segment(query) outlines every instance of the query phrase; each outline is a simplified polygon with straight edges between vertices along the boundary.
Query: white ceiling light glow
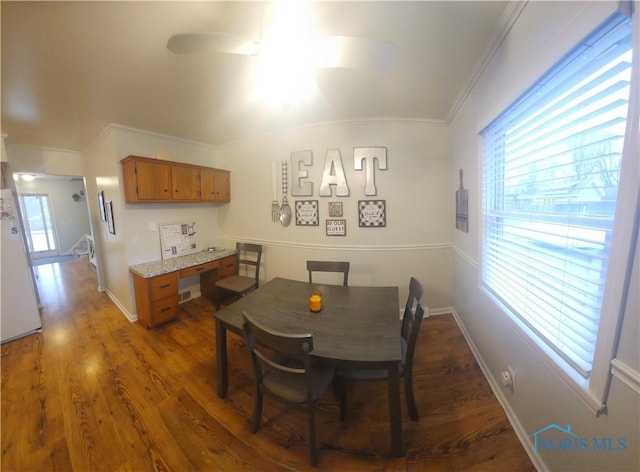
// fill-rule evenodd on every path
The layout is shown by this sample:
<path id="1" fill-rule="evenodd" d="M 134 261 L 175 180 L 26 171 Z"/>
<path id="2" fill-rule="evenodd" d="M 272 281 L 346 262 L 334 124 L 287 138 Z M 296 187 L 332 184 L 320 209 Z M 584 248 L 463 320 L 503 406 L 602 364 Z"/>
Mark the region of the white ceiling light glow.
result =
<path id="1" fill-rule="evenodd" d="M 171 35 L 166 47 L 175 54 L 209 53 L 251 56 L 256 62 L 250 65 L 252 69 L 249 99 L 270 105 L 283 105 L 287 108 L 292 105 L 308 102 L 321 95 L 316 82 L 317 69 L 351 69 L 367 74 L 387 74 L 394 69 L 396 52 L 394 43 L 381 38 L 337 35 L 318 35 L 316 25 L 317 18 L 312 16 L 312 3 L 308 0 L 278 0 L 268 3 L 268 13 L 259 21 L 261 33 L 257 37 L 233 31 L 188 32 Z M 317 2 L 313 8 L 319 8 Z"/>
<path id="2" fill-rule="evenodd" d="M 258 64 L 252 98 L 262 101 L 284 104 L 300 102 L 310 99 L 317 91 L 315 80 L 316 71 L 318 64 L 318 41 L 313 32 L 308 3 L 303 1 L 282 0 L 274 3 L 274 18 L 268 27 L 263 38 L 258 56 Z"/>

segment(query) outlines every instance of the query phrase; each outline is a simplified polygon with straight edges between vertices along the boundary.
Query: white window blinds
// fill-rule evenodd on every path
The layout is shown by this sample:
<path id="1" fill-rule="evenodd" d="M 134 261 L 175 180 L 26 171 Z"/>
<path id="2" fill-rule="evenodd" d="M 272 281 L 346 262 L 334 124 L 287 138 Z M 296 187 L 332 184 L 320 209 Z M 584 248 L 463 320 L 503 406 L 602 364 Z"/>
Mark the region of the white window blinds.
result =
<path id="1" fill-rule="evenodd" d="M 483 217 L 482 270 L 483 284 L 536 334 L 539 340 L 551 347 L 585 378 L 589 378 L 595 349 L 616 199 L 630 88 L 631 60 L 631 19 L 617 14 L 589 36 L 549 71 L 529 90 L 483 131 Z"/>

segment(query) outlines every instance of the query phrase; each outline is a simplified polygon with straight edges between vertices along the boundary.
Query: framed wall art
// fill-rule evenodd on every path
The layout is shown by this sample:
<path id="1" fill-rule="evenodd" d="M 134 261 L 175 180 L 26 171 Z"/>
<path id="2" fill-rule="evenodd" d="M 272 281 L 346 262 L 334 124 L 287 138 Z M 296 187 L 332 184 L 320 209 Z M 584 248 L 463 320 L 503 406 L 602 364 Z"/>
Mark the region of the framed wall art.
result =
<path id="1" fill-rule="evenodd" d="M 296 226 L 319 226 L 318 207 L 318 200 L 303 200 L 301 201 L 295 201 L 295 210 Z"/>
<path id="2" fill-rule="evenodd" d="M 346 219 L 334 219 L 332 220 L 326 220 L 326 236 L 346 236 Z"/>
<path id="3" fill-rule="evenodd" d="M 106 201 L 106 216 L 109 232 L 110 233 L 114 235 L 116 234 L 115 229 L 114 222 L 114 218 L 112 205 L 112 201 L 108 201 L 107 203 Z"/>
<path id="4" fill-rule="evenodd" d="M 468 233 L 468 190 L 463 187 L 463 170 L 459 168 L 459 188 L 455 191 L 456 203 L 456 228 L 461 231 Z"/>
<path id="5" fill-rule="evenodd" d="M 98 192 L 98 206 L 100 214 L 100 217 L 101 221 L 106 221 L 105 204 L 104 197 L 104 193 L 105 192 L 102 191 Z"/>
<path id="6" fill-rule="evenodd" d="M 329 202 L 328 204 L 329 216 L 331 218 L 342 218 L 343 216 L 343 206 L 342 202 Z"/>
<path id="7" fill-rule="evenodd" d="M 385 200 L 360 200 L 358 203 L 359 227 L 385 227 L 387 218 L 386 209 L 386 204 Z"/>

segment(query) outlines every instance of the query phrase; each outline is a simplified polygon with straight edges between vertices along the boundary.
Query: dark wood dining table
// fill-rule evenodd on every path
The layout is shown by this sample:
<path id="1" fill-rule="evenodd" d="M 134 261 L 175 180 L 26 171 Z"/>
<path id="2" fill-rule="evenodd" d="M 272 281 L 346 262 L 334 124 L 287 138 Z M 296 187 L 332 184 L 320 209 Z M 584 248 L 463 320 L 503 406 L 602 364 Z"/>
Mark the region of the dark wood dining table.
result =
<path id="1" fill-rule="evenodd" d="M 228 376 L 226 336 L 227 330 L 242 335 L 243 310 L 270 328 L 287 333 L 312 333 L 314 338 L 313 356 L 320 362 L 329 362 L 337 366 L 346 366 L 376 369 L 388 369 L 388 403 L 390 422 L 391 450 L 394 456 L 403 455 L 399 368 L 401 360 L 401 342 L 399 324 L 399 302 L 398 287 L 364 287 L 318 284 L 280 278 L 274 278 L 246 296 L 215 313 L 217 382 L 218 396 L 224 398 L 227 394 Z M 317 290 L 322 296 L 322 310 L 316 314 L 309 310 L 309 295 Z"/>

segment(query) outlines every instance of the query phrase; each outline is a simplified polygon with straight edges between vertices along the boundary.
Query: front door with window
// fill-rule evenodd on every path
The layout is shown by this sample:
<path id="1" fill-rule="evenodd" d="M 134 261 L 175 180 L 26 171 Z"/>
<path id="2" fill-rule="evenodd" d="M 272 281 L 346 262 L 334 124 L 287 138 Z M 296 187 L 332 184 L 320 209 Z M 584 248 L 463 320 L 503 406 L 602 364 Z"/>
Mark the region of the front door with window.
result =
<path id="1" fill-rule="evenodd" d="M 32 257 L 37 258 L 50 257 L 59 255 L 59 251 L 57 245 L 57 236 L 53 222 L 51 201 L 49 194 L 31 194 L 20 196 L 23 210 L 25 217 L 25 232 Z"/>

